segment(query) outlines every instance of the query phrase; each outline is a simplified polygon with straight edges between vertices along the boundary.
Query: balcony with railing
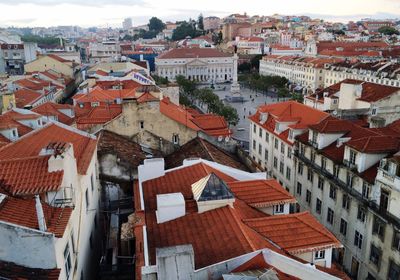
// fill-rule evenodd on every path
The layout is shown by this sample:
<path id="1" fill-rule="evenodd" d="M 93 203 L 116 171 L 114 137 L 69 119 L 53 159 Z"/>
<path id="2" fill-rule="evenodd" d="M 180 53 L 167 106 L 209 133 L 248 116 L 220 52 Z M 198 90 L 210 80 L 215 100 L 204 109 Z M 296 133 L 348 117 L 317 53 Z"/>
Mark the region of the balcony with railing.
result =
<path id="1" fill-rule="evenodd" d="M 357 171 L 358 169 L 357 163 L 356 165 L 354 162 L 353 162 L 347 159 L 344 159 L 343 161 L 343 165 L 350 169 L 350 170 Z"/>
<path id="2" fill-rule="evenodd" d="M 385 169 L 381 167 L 379 167 L 376 179 L 389 187 L 395 190 L 400 192 L 400 177 L 396 174 L 394 174 Z"/>
<path id="3" fill-rule="evenodd" d="M 312 169 L 316 172 L 323 176 L 334 184 L 338 186 L 353 197 L 355 198 L 372 212 L 378 216 L 382 218 L 388 222 L 400 227 L 400 218 L 386 210 L 381 208 L 377 202 L 369 200 L 367 197 L 365 197 L 355 189 L 350 184 L 345 182 L 341 180 L 336 176 L 330 173 L 326 170 L 316 164 L 309 159 L 303 154 L 301 154 L 297 151 L 294 151 L 295 156 L 306 165 L 313 168 Z"/>

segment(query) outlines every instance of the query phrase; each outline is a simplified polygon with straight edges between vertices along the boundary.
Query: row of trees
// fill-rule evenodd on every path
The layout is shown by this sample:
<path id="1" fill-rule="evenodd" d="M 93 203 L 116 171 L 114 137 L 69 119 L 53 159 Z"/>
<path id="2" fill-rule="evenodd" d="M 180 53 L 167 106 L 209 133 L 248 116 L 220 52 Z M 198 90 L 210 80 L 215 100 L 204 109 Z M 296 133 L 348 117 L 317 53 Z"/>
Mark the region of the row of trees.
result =
<path id="1" fill-rule="evenodd" d="M 43 37 L 36 35 L 31 34 L 27 34 L 20 37 L 23 42 L 33 42 L 38 44 L 39 45 L 60 45 L 60 39 L 56 37 L 48 36 Z"/>
<path id="2" fill-rule="evenodd" d="M 239 121 L 239 117 L 237 113 L 236 109 L 228 105 L 225 105 L 213 91 L 212 89 L 206 88 L 197 88 L 196 82 L 188 80 L 182 76 L 177 76 L 176 79 L 178 85 L 180 89 L 180 104 L 190 107 L 194 107 L 195 102 L 199 101 L 201 105 L 206 104 L 208 109 L 208 113 L 213 113 L 224 117 L 229 124 L 230 125 L 237 125 Z"/>

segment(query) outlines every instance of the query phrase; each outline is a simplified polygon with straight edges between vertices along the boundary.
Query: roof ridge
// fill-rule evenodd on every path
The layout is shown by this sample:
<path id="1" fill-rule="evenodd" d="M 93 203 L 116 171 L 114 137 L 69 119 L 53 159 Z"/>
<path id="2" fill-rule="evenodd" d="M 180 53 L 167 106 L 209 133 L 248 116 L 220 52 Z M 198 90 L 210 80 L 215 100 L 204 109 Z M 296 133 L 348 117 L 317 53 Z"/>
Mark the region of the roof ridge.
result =
<path id="1" fill-rule="evenodd" d="M 38 155 L 36 156 L 21 157 L 6 159 L 0 159 L 0 164 L 3 163 L 12 162 L 23 161 L 21 160 L 27 161 L 25 160 L 40 159 L 48 158 L 51 156 L 49 155 Z"/>
<path id="2" fill-rule="evenodd" d="M 314 216 L 308 211 L 303 211 L 305 212 L 300 212 L 295 214 L 302 214 L 300 215 L 296 215 L 295 218 L 309 226 L 315 230 L 329 238 L 330 238 L 334 237 L 336 240 L 336 237 L 332 234 L 321 224 L 323 226 L 324 230 L 322 231 L 318 228 L 317 228 L 310 224 L 308 220 L 306 219 L 301 220 L 297 217 L 301 216 L 305 216 L 310 217 L 310 218 L 315 220 L 318 224 L 320 222 L 314 218 Z M 291 215 L 293 214 L 288 214 Z"/>
<path id="3" fill-rule="evenodd" d="M 245 231 L 244 226 L 248 226 L 242 222 L 243 220 L 244 219 L 240 219 L 237 214 L 233 209 L 232 207 L 228 206 L 226 206 L 232 215 L 233 215 L 235 223 L 239 226 L 238 227 L 245 238 L 248 244 L 249 244 L 253 251 L 257 250 L 257 248 L 252 242 L 250 238 Z M 257 231 L 256 233 L 259 235 L 260 235 Z M 251 229 L 250 226 L 249 228 Z"/>
<path id="4" fill-rule="evenodd" d="M 216 160 L 212 154 L 206 146 L 204 142 L 203 143 L 203 139 L 199 137 L 200 142 L 203 149 L 205 150 L 212 160 L 212 161 L 216 162 Z"/>

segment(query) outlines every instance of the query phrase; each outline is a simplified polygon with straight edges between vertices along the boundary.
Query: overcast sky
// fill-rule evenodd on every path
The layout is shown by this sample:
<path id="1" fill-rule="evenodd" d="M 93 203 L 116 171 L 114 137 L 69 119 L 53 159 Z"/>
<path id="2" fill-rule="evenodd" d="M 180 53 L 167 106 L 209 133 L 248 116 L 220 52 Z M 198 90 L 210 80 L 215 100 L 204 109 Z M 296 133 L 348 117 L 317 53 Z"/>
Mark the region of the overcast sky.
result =
<path id="1" fill-rule="evenodd" d="M 222 17 L 232 13 L 245 13 L 252 15 L 259 14 L 270 15 L 275 13 L 289 15 L 307 15 L 324 19 L 330 21 L 339 21 L 358 20 L 365 17 L 384 18 L 400 18 L 400 0 L 335 0 L 331 1 L 323 0 L 250 0 L 244 1 L 228 0 L 107 0 L 0 0 L 0 26 L 27 26 L 31 27 L 38 26 L 79 25 L 84 27 L 95 26 L 104 26 L 119 27 L 125 17 L 132 17 L 134 25 L 146 24 L 151 16 L 156 16 L 164 20 L 182 20 L 190 17 L 195 18 L 201 13 L 205 16 L 213 15 Z"/>

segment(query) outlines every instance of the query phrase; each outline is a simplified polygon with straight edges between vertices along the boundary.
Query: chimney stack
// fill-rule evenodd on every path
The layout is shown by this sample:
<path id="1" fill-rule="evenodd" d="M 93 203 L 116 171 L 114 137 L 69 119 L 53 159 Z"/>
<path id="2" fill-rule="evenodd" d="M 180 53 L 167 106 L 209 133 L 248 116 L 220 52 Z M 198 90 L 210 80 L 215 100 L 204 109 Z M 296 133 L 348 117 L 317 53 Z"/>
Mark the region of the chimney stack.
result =
<path id="1" fill-rule="evenodd" d="M 48 230 L 47 229 L 46 223 L 42 206 L 39 195 L 35 195 L 35 199 L 36 203 L 35 202 L 37 216 L 39 228 L 39 230 L 44 232 Z"/>

